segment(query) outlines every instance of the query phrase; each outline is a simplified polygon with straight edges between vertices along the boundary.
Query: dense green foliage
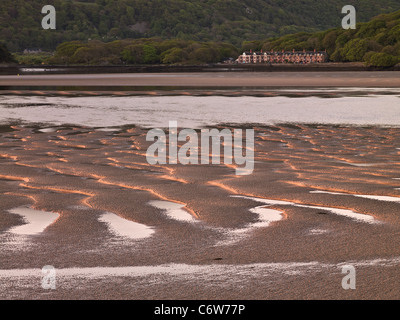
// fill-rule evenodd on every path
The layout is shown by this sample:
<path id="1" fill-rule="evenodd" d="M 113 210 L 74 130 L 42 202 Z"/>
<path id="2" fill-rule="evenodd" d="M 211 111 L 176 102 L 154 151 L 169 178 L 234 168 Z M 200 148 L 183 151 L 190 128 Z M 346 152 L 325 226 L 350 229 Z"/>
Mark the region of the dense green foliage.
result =
<path id="1" fill-rule="evenodd" d="M 357 6 L 357 21 L 367 21 L 375 15 L 400 9 L 400 1 L 396 0 L 269 0 L 83 0 L 79 1 L 67 0 L 2 0 L 0 8 L 0 39 L 6 42 L 10 50 L 14 52 L 37 48 L 44 50 L 53 50 L 62 42 L 78 40 L 85 41 L 89 39 L 107 42 L 129 38 L 144 38 L 159 37 L 163 39 L 179 38 L 183 40 L 206 41 L 226 41 L 239 47 L 244 40 L 260 40 L 301 31 L 312 32 L 340 26 L 342 17 L 341 8 L 345 5 L 351 4 Z M 57 30 L 42 30 L 41 25 L 42 16 L 41 8 L 48 4 L 54 5 L 57 11 Z M 173 60 L 181 54 L 177 48 L 170 58 Z M 81 56 L 85 53 L 82 48 Z"/>
<path id="2" fill-rule="evenodd" d="M 366 64 L 366 65 L 370 66 L 383 67 L 391 67 L 395 65 L 400 62 L 400 61 L 399 57 L 384 53 L 383 53 L 370 52 L 365 55 L 364 60 Z"/>
<path id="3" fill-rule="evenodd" d="M 163 40 L 159 38 L 153 38 L 149 39 L 143 38 L 132 40 L 117 40 L 112 42 L 106 43 L 94 40 L 85 43 L 78 41 L 67 42 L 58 46 L 55 54 L 48 62 L 55 64 L 94 64 L 98 65 L 117 64 L 171 64 L 182 63 L 187 64 L 214 63 L 230 57 L 237 57 L 238 51 L 233 45 L 220 42 L 198 42 L 178 39 L 172 40 Z"/>
<path id="4" fill-rule="evenodd" d="M 368 65 L 384 67 L 388 66 L 392 66 L 400 62 L 400 11 L 389 14 L 380 15 L 365 23 L 358 23 L 356 29 L 345 30 L 341 28 L 331 29 L 326 31 L 313 33 L 298 33 L 277 38 L 273 38 L 265 41 L 248 41 L 243 43 L 242 50 L 262 50 L 266 51 L 273 50 L 285 50 L 289 51 L 293 49 L 298 50 L 327 50 L 330 60 L 336 62 L 356 62 L 363 61 Z"/>
<path id="5" fill-rule="evenodd" d="M 313 33 L 307 33 L 303 32 L 266 40 L 244 41 L 240 50 L 228 43 L 215 41 L 201 42 L 190 40 L 177 39 L 171 40 L 164 40 L 160 38 L 146 38 L 126 40 L 118 40 L 111 42 L 104 42 L 93 40 L 87 42 L 79 41 L 66 42 L 58 46 L 55 55 L 48 62 L 57 64 L 193 64 L 218 62 L 230 57 L 236 58 L 239 52 L 251 49 L 255 51 L 285 50 L 285 51 L 315 50 L 322 51 L 326 49 L 331 61 L 340 62 L 358 62 L 363 61 L 369 66 L 387 67 L 395 65 L 400 62 L 400 11 L 389 14 L 380 15 L 366 23 L 359 23 L 356 30 L 339 28 Z"/>
<path id="6" fill-rule="evenodd" d="M 11 54 L 8 50 L 6 46 L 1 43 L 0 44 L 0 63 L 3 63 L 14 62 L 14 59 Z"/>
<path id="7" fill-rule="evenodd" d="M 45 64 L 51 58 L 53 54 L 49 52 L 40 52 L 36 53 L 26 53 L 22 54 L 18 53 L 14 54 L 14 57 L 16 61 L 20 64 L 25 65 L 34 65 Z"/>

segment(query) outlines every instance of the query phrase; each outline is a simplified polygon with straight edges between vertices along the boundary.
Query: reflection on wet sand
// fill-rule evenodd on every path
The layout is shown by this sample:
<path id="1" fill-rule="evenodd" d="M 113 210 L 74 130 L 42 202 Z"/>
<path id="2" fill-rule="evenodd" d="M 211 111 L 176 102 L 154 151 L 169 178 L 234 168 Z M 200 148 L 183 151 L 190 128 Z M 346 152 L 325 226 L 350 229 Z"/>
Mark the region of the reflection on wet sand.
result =
<path id="1" fill-rule="evenodd" d="M 385 201 L 394 202 L 400 203 L 400 197 L 381 196 L 375 195 L 366 195 L 354 194 L 350 194 L 334 192 L 330 192 L 318 190 L 316 191 L 310 191 L 310 193 L 328 194 L 339 195 L 348 195 L 358 197 L 375 200 L 381 201 Z"/>
<path id="2" fill-rule="evenodd" d="M 375 219 L 371 216 L 357 213 L 351 210 L 337 208 L 317 206 L 313 205 L 306 205 L 298 203 L 286 201 L 268 199 L 252 197 L 240 196 L 234 196 L 239 197 L 246 199 L 252 200 L 270 205 L 274 205 L 278 206 L 283 205 L 289 205 L 296 206 L 302 208 L 308 208 L 316 210 L 324 210 L 329 211 L 335 214 L 351 218 L 352 219 L 364 222 L 372 223 L 376 223 Z"/>
<path id="3" fill-rule="evenodd" d="M 99 221 L 106 223 L 114 234 L 118 236 L 124 237 L 130 239 L 142 239 L 150 237 L 154 232 L 150 227 L 131 221 L 122 218 L 111 212 L 105 212 L 99 219 Z"/>
<path id="4" fill-rule="evenodd" d="M 20 215 L 23 219 L 25 223 L 24 225 L 14 227 L 8 230 L 8 232 L 18 235 L 33 235 L 38 234 L 44 231 L 47 227 L 55 222 L 59 216 L 57 213 L 37 210 L 27 207 L 20 207 L 9 210 L 9 212 L 13 214 Z"/>
<path id="5" fill-rule="evenodd" d="M 149 204 L 159 209 L 166 211 L 167 215 L 172 219 L 179 221 L 188 222 L 196 222 L 192 215 L 191 215 L 186 211 L 183 209 L 185 206 L 181 204 L 176 203 L 167 201 L 163 201 L 155 200 L 150 202 L 149 203 Z"/>

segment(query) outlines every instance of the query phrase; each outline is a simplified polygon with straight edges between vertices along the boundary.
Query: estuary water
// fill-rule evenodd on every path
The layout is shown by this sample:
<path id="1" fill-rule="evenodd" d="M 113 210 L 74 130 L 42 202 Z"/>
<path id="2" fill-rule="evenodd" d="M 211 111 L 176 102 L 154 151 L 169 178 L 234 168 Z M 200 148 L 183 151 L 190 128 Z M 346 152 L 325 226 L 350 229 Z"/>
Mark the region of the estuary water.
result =
<path id="1" fill-rule="evenodd" d="M 254 124 L 269 125 L 279 123 L 310 123 L 356 125 L 398 126 L 400 122 L 400 89 L 366 88 L 332 88 L 319 91 L 311 89 L 292 89 L 284 95 L 275 95 L 270 97 L 248 96 L 225 96 L 217 95 L 205 96 L 185 95 L 153 96 L 149 95 L 137 96 L 86 96 L 80 97 L 4 95 L 0 97 L 0 124 L 19 123 L 35 123 L 47 126 L 68 124 L 92 127 L 118 127 L 124 125 L 135 125 L 143 127 L 167 127 L 169 121 L 178 121 L 178 127 L 197 128 L 227 123 L 235 125 Z M 344 90 L 344 94 L 335 95 L 335 93 Z M 327 98 L 325 94 L 332 94 L 332 98 Z"/>

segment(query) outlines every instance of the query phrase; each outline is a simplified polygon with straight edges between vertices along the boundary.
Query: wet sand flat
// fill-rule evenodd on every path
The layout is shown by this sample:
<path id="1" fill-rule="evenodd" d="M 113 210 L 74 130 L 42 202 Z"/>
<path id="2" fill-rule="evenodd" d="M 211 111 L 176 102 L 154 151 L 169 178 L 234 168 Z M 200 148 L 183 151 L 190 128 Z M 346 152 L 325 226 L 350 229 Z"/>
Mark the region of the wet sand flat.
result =
<path id="1" fill-rule="evenodd" d="M 226 72 L 204 73 L 163 73 L 143 74 L 139 73 L 131 74 L 81 74 L 59 75 L 32 75 L 10 76 L 0 76 L 0 86 L 115 86 L 174 86 L 197 87 L 310 87 L 400 87 L 400 72 L 396 71 L 388 72 L 366 72 L 259 72 L 255 73 L 247 72 Z"/>
<path id="2" fill-rule="evenodd" d="M 392 127 L 283 124 L 270 126 L 255 126 L 255 167 L 252 175 L 236 176 L 233 165 L 150 165 L 146 160 L 146 151 L 151 142 L 145 141 L 147 129 L 130 126 L 101 131 L 90 127 L 56 126 L 49 130 L 32 126 L 3 126 L 0 135 L 0 299 L 296 299 L 398 299 L 400 295 L 400 203 L 394 200 L 400 197 L 400 129 Z M 21 207 L 58 214 L 58 219 L 33 235 L 19 235 L 9 231 L 26 223 L 14 210 Z M 52 264 L 58 272 L 56 291 L 46 291 L 41 288 L 41 267 Z M 343 290 L 341 268 L 349 263 L 357 268 L 357 290 Z M 124 230 L 130 222 L 140 229 L 137 237 L 128 235 Z"/>

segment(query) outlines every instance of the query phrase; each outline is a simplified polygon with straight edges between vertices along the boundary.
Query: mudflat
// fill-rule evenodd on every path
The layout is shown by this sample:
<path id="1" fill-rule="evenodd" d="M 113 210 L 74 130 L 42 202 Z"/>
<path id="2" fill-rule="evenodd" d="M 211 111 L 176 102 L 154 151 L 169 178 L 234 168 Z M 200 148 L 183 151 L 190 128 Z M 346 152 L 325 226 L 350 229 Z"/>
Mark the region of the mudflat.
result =
<path id="1" fill-rule="evenodd" d="M 136 127 L 126 127 L 98 130 L 89 127 L 57 126 L 46 128 L 31 126 L 2 126 L 0 132 L 0 299 L 325 299 L 397 299 L 400 295 L 400 160 L 400 128 L 394 128 L 291 124 L 255 127 L 255 167 L 252 175 L 236 176 L 234 165 L 150 165 L 146 160 L 146 150 L 150 143 L 145 139 L 147 130 Z M 29 225 L 34 223 L 17 214 L 22 208 L 30 208 L 38 212 L 56 213 L 59 217 L 40 232 L 29 234 Z M 57 270 L 57 289 L 48 291 L 41 287 L 41 267 L 52 264 Z M 352 264 L 357 270 L 357 290 L 342 289 L 342 266 Z M 27 224 L 24 235 L 16 232 L 18 226 Z M 132 235 L 124 227 L 127 223 L 135 231 Z M 274 214 L 269 224 L 264 220 L 269 214 Z"/>
<path id="2" fill-rule="evenodd" d="M 86 74 L 40 75 L 0 76 L 0 86 L 140 86 L 167 86 L 200 87 L 314 87 L 400 87 L 400 71 L 392 71 L 384 72 L 377 71 L 369 72 L 371 71 L 348 72 L 344 71 L 342 72 L 239 72 L 185 73 L 142 73 L 120 74 Z"/>

